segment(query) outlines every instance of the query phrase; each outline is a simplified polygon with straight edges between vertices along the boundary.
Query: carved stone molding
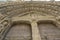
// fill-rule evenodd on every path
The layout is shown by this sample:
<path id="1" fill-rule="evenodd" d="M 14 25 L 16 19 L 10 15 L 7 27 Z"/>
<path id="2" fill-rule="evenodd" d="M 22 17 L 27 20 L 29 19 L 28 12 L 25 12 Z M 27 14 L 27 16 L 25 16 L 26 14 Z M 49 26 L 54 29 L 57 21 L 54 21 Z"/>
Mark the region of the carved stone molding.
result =
<path id="1" fill-rule="evenodd" d="M 23 22 L 23 23 L 27 22 L 28 24 L 31 24 L 32 27 L 32 38 L 33 38 L 33 40 L 41 40 L 41 37 L 39 36 L 40 34 L 39 34 L 39 31 L 37 27 L 37 24 L 38 22 L 46 21 L 46 22 L 53 22 L 53 24 L 55 24 L 58 28 L 60 28 L 60 2 L 54 2 L 54 3 L 53 2 L 22 2 L 22 3 L 20 3 L 18 2 L 17 4 L 16 2 L 8 2 L 2 5 L 2 6 L 0 6 L 2 8 L 0 10 L 1 13 L 0 13 L 0 38 L 2 40 L 6 34 L 7 32 L 9 30 L 12 23 L 16 23 L 16 22 Z M 36 37 L 37 34 L 37 37 Z M 13 22 L 11 23 L 11 22 Z M 36 32 L 36 31 L 38 31 Z M 34 29 L 34 30 L 33 30 Z M 39 35 L 38 35 L 39 34 Z"/>
<path id="2" fill-rule="evenodd" d="M 6 17 L 4 17 L 6 16 L 1 14 L 0 17 L 1 17 L 0 20 L 0 40 L 2 40 L 4 37 L 8 28 L 11 26 L 11 22 L 10 18 Z"/>

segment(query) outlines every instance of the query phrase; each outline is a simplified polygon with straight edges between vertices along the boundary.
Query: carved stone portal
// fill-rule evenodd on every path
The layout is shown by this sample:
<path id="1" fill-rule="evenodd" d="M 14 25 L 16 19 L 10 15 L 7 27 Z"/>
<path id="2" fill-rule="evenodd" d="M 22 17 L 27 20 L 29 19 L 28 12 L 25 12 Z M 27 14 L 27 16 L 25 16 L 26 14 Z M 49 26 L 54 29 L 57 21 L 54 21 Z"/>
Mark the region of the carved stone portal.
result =
<path id="1" fill-rule="evenodd" d="M 0 11 L 1 13 L 0 16 L 1 14 L 0 19 L 0 40 L 60 40 L 60 2 L 23 2 L 21 3 L 17 2 L 19 3 L 15 2 L 8 2 L 4 4 L 4 5 L 5 6 L 1 5 L 1 10 Z"/>

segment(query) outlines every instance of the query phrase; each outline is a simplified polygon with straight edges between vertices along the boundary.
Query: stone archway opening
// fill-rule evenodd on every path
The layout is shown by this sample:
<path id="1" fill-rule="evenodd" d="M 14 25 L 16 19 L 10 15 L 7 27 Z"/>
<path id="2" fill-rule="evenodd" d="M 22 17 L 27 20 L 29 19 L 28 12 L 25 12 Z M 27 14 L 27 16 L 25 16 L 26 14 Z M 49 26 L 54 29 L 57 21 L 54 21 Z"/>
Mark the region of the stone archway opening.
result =
<path id="1" fill-rule="evenodd" d="M 40 34 L 42 40 L 60 40 L 60 30 L 53 22 L 49 21 L 40 21 L 38 24 L 38 26 Z"/>
<path id="2" fill-rule="evenodd" d="M 14 23 L 7 33 L 5 38 L 3 39 L 6 40 L 32 40 L 32 39 L 31 35 L 32 37 L 31 30 L 31 25 L 26 23 L 16 23 L 15 25 Z"/>

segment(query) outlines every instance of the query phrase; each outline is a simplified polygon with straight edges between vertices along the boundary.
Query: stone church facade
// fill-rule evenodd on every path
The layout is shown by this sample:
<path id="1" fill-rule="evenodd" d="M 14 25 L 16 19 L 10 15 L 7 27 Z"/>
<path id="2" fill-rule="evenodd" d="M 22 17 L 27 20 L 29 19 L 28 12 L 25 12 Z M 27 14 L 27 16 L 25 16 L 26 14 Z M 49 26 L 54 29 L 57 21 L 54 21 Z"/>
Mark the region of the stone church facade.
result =
<path id="1" fill-rule="evenodd" d="M 60 2 L 7 2 L 3 4 L 0 4 L 0 40 L 60 40 Z"/>

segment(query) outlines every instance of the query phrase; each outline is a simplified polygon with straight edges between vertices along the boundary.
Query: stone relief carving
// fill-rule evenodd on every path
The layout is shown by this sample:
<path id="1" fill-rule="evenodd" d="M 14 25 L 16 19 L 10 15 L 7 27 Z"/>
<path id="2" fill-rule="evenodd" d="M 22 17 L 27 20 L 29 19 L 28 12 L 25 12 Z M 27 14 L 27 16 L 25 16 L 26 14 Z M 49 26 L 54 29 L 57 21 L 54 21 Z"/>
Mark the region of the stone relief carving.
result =
<path id="1" fill-rule="evenodd" d="M 0 14 L 0 34 L 3 30 L 7 30 L 11 24 L 10 24 L 10 20 L 14 20 L 14 17 L 17 17 L 17 19 L 20 19 L 19 21 L 22 21 L 21 19 L 24 19 L 24 21 L 26 21 L 26 19 L 29 19 L 31 22 L 37 21 L 38 22 L 41 18 L 42 20 L 52 20 L 57 23 L 54 23 L 60 27 L 60 5 L 59 5 L 60 3 L 55 2 L 55 3 L 49 3 L 49 2 L 46 2 L 46 3 L 40 3 L 40 2 L 34 3 L 33 1 L 31 4 L 30 2 L 26 2 L 21 4 L 21 3 L 16 3 L 14 2 L 13 3 L 12 2 L 10 3 L 8 2 L 8 3 L 4 4 L 5 7 L 2 6 L 2 9 L 4 9 L 4 10 L 2 10 L 2 12 L 5 12 L 6 17 L 4 16 L 4 14 L 2 15 L 2 14 Z M 1 35 L 1 38 L 3 36 L 4 37 L 4 35 Z M 18 20 L 15 20 L 15 21 L 18 21 Z M 7 27 L 7 29 L 5 29 Z M 8 19 L 11 18 L 11 19 Z M 47 40 L 47 37 L 46 40 Z M 52 16 L 54 16 L 52 17 Z M 1 11 L 1 10 L 0 11 Z M 5 11 L 4 10 L 5 10 Z M 16 19 L 16 18 L 15 19 Z M 13 21 L 12 21 L 13 22 Z M 36 36 L 36 35 L 35 35 Z M 36 39 L 35 39 L 36 40 Z"/>
<path id="2" fill-rule="evenodd" d="M 40 2 L 37 2 L 35 3 L 33 2 L 34 3 L 26 2 L 26 4 L 23 3 L 21 4 L 21 3 L 15 3 L 15 2 L 12 3 L 12 2 L 11 3 L 8 2 L 8 3 L 6 3 L 4 4 L 5 7 L 2 6 L 3 8 L 6 8 L 6 13 L 4 14 L 9 15 L 10 17 L 14 15 L 15 17 L 16 13 L 17 13 L 17 15 L 23 12 L 24 13 L 28 11 L 33 11 L 34 10 L 34 11 L 39 11 L 40 12 L 41 11 L 41 12 L 44 12 L 45 14 L 47 14 L 47 15 L 53 15 L 54 16 L 60 15 L 59 13 L 60 12 L 59 9 L 60 9 L 59 5 L 58 5 L 59 3 L 55 2 L 55 3 L 52 3 L 52 2 L 49 3 L 49 2 L 44 3 L 44 2 L 41 2 L 41 3 Z M 25 5 L 27 5 L 25 6 Z M 18 6 L 19 5 L 19 6 Z M 14 14 L 15 14 L 15 15 Z"/>
<path id="3" fill-rule="evenodd" d="M 7 30 L 10 25 L 10 18 L 9 18 L 4 15 L 0 14 L 0 40 L 2 40 L 4 38 L 5 30 Z"/>

